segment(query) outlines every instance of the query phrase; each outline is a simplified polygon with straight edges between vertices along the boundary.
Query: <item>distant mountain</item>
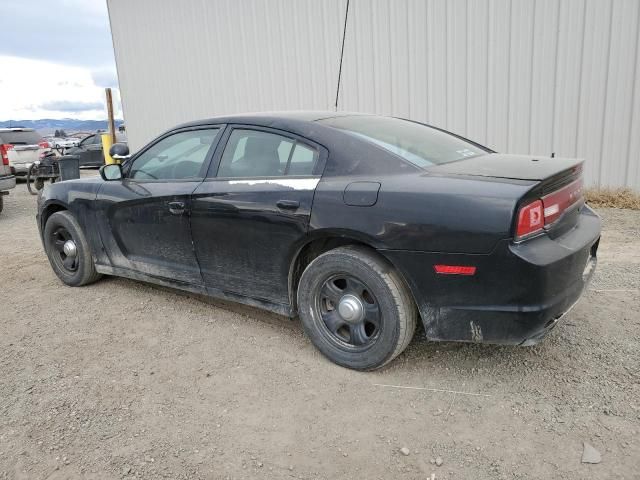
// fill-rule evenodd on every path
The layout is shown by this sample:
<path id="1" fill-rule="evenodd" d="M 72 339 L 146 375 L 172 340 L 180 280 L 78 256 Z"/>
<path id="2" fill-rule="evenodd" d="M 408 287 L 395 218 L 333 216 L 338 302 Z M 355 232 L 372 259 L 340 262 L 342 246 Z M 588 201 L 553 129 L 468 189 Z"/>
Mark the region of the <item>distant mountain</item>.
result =
<path id="1" fill-rule="evenodd" d="M 38 120 L 16 120 L 0 121 L 0 128 L 18 127 L 33 128 L 37 130 L 44 135 L 51 133 L 57 129 L 62 129 L 68 134 L 79 131 L 88 132 L 92 132 L 98 130 L 107 130 L 107 120 L 89 120 L 67 119 L 40 119 Z M 115 120 L 116 127 L 124 123 L 123 120 Z"/>

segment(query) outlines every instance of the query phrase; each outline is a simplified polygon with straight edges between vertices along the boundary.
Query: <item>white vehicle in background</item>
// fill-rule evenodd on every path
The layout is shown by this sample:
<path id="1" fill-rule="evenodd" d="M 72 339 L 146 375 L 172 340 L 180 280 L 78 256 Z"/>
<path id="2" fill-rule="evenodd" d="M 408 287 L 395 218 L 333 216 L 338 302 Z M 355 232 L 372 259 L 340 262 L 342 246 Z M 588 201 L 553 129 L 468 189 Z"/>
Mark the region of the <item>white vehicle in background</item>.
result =
<path id="1" fill-rule="evenodd" d="M 8 165 L 8 160 L 6 164 L 4 155 L 0 164 L 0 213 L 3 209 L 3 197 L 9 194 L 8 190 L 15 188 L 15 176 L 11 174 L 10 168 Z"/>
<path id="2" fill-rule="evenodd" d="M 58 150 L 62 148 L 66 148 L 77 147 L 80 142 L 77 138 L 55 138 L 52 146 L 50 140 L 49 143 L 51 147 Z"/>
<path id="3" fill-rule="evenodd" d="M 80 139 L 74 138 L 47 137 L 45 139 L 48 143 L 50 147 L 59 150 L 74 147 L 78 145 Z"/>
<path id="4" fill-rule="evenodd" d="M 26 176 L 29 168 L 33 163 L 39 159 L 41 155 L 49 149 L 49 143 L 40 136 L 34 129 L 26 128 L 0 128 L 0 155 L 4 163 L 6 159 L 10 168 L 10 172 L 17 177 L 21 177 Z"/>
<path id="5" fill-rule="evenodd" d="M 15 188 L 15 176 L 11 172 L 8 156 L 0 145 L 0 213 L 3 209 L 3 197 L 9 194 L 8 190 Z"/>

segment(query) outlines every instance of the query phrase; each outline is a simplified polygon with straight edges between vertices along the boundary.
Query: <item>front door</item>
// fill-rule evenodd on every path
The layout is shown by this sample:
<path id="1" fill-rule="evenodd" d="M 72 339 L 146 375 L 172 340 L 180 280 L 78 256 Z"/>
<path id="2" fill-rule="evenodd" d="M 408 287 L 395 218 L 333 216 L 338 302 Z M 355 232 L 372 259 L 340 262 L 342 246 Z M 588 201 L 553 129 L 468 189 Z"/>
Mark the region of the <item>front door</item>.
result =
<path id="1" fill-rule="evenodd" d="M 94 137 L 93 142 L 87 145 L 88 159 L 88 163 L 92 165 L 100 165 L 104 164 L 104 160 L 102 142 L 102 138 L 100 134 L 96 134 Z"/>
<path id="2" fill-rule="evenodd" d="M 191 224 L 195 247 L 205 285 L 211 294 L 235 294 L 282 305 L 285 309 L 289 302 L 288 289 L 289 263 L 307 231 L 315 188 L 319 181 L 324 149 L 302 139 L 277 131 L 240 126 L 229 128 L 225 135 L 226 146 L 218 151 L 212 166 L 213 174 L 197 187 L 193 195 Z"/>
<path id="3" fill-rule="evenodd" d="M 79 165 L 82 166 L 98 165 L 103 163 L 101 137 L 98 133 L 85 138 L 77 145 L 79 146 L 74 148 L 68 153 L 80 156 L 79 157 Z"/>
<path id="4" fill-rule="evenodd" d="M 203 283 L 193 247 L 189 217 L 192 193 L 203 180 L 220 128 L 210 127 L 189 129 L 168 134 L 134 157 L 125 172 L 123 180 L 105 182 L 98 194 L 99 223 L 100 235 L 112 267 L 125 270 L 120 274 L 139 273 L 188 287 L 202 287 Z"/>

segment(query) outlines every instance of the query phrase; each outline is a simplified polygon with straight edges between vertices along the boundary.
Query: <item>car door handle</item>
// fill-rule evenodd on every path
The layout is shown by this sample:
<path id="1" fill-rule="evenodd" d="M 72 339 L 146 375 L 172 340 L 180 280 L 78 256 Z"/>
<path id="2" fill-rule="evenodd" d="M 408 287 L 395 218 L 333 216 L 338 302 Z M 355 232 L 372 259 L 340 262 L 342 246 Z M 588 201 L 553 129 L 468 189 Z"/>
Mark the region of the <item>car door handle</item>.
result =
<path id="1" fill-rule="evenodd" d="M 300 204 L 298 201 L 292 200 L 278 200 L 276 204 L 278 208 L 286 210 L 295 210 L 299 208 Z"/>
<path id="2" fill-rule="evenodd" d="M 173 201 L 168 203 L 170 213 L 176 215 L 180 215 L 184 213 L 185 209 L 185 203 L 183 202 L 177 201 Z"/>

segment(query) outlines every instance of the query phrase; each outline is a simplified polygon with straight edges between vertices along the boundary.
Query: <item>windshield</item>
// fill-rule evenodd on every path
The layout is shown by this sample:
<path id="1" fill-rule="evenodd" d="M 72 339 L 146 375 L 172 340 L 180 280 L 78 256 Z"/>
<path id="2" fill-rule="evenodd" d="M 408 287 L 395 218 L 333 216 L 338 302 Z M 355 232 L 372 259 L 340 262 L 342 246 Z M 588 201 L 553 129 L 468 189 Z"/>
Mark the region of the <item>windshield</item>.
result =
<path id="1" fill-rule="evenodd" d="M 359 115 L 335 117 L 319 120 L 319 122 L 347 132 L 371 142 L 402 158 L 417 167 L 424 168 L 486 154 L 489 150 L 435 128 L 405 120 L 388 117 Z"/>
<path id="2" fill-rule="evenodd" d="M 37 145 L 39 142 L 41 137 L 33 130 L 29 130 L 23 131 L 18 130 L 14 131 L 10 131 L 0 132 L 0 143 L 10 144 L 17 145 Z"/>

